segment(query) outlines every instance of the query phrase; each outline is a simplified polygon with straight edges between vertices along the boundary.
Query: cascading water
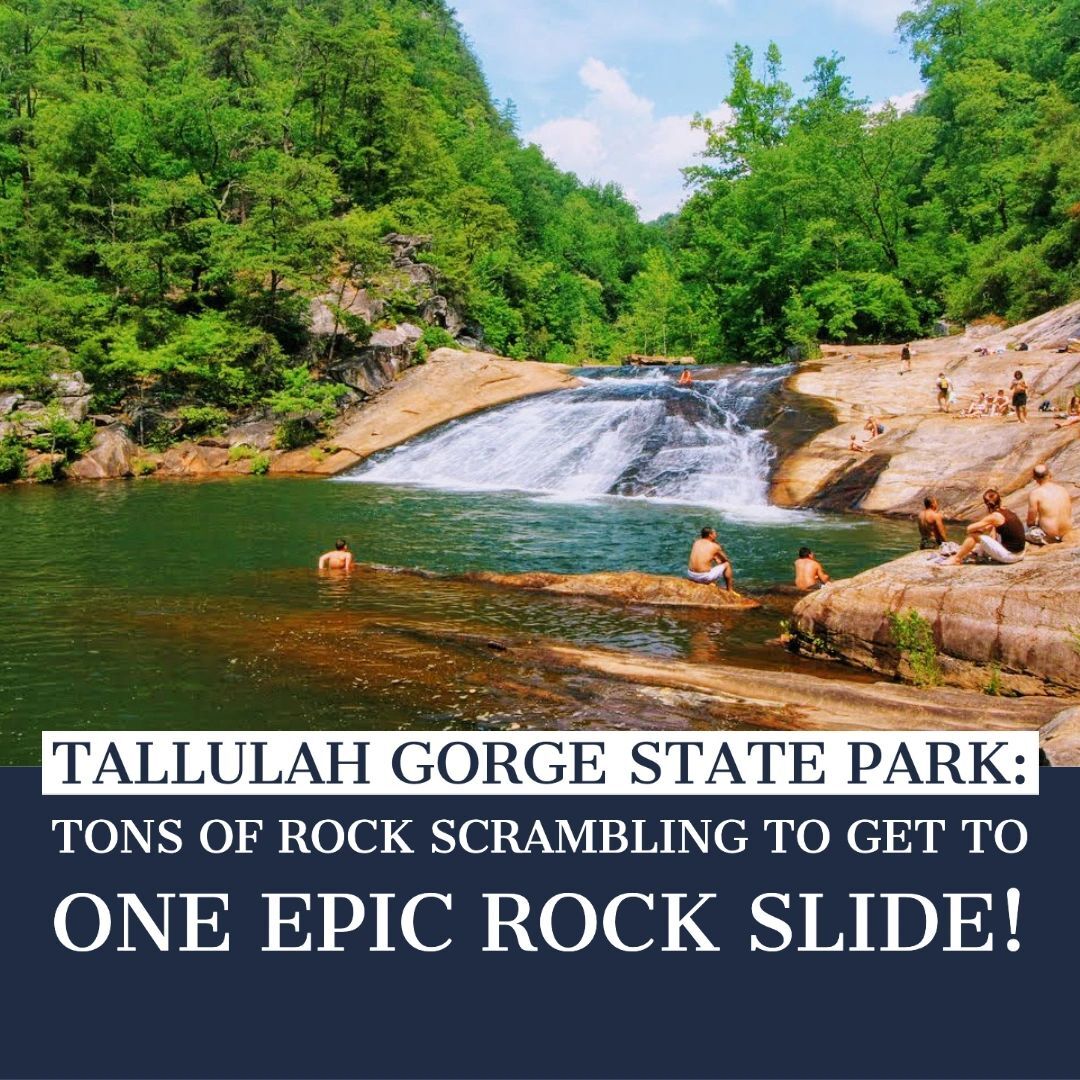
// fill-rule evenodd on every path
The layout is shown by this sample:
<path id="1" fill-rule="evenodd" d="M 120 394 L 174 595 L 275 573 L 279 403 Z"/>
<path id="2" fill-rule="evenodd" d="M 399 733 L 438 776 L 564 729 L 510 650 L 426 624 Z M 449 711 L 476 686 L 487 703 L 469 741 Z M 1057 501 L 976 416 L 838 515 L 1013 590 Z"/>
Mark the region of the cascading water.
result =
<path id="1" fill-rule="evenodd" d="M 715 507 L 737 517 L 772 516 L 778 512 L 767 503 L 768 473 L 774 450 L 758 428 L 763 402 L 789 372 L 786 368 L 738 369 L 681 387 L 672 371 L 629 369 L 585 372 L 581 388 L 526 399 L 459 420 L 371 459 L 342 479 L 396 485 L 407 484 L 456 490 L 520 490 L 572 501 L 614 495 Z"/>

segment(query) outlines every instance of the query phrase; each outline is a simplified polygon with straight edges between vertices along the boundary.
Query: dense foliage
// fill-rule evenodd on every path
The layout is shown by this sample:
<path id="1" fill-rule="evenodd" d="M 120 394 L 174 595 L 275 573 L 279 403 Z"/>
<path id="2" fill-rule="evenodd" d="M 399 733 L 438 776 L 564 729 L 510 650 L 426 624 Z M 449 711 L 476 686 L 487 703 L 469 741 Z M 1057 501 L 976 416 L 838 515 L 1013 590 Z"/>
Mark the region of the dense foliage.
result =
<path id="1" fill-rule="evenodd" d="M 904 115 L 854 98 L 838 56 L 818 59 L 801 98 L 785 81 L 775 46 L 758 63 L 745 46 L 731 54 L 730 124 L 700 123 L 707 135 L 706 157 L 687 173 L 692 193 L 681 214 L 646 228 L 615 186 L 585 185 L 518 141 L 512 106 L 498 108 L 444 0 L 5 0 L 0 9 L 0 386 L 47 397 L 51 371 L 79 367 L 95 385 L 98 409 L 149 396 L 165 407 L 212 410 L 179 417 L 186 431 L 209 430 L 228 411 L 255 405 L 283 418 L 332 412 L 337 394 L 317 379 L 322 359 L 308 328 L 310 300 L 343 282 L 380 283 L 390 257 L 384 233 L 430 234 L 439 288 L 497 351 L 548 360 L 610 359 L 629 351 L 695 354 L 701 360 L 777 359 L 793 346 L 810 352 L 818 340 L 900 340 L 928 330 L 937 318 L 1026 317 L 1080 295 L 1080 0 L 921 0 L 900 21 L 900 33 L 922 65 L 926 94 Z M 386 318 L 415 317 L 407 297 L 390 294 Z M 373 328 L 344 313 L 341 324 L 359 341 Z M 446 342 L 442 331 L 428 327 L 419 352 Z"/>
<path id="2" fill-rule="evenodd" d="M 495 108 L 474 58 L 443 0 L 9 0 L 0 8 L 0 386 L 44 393 L 49 371 L 77 366 L 93 381 L 101 408 L 146 391 L 165 405 L 323 407 L 331 399 L 313 392 L 306 371 L 317 362 L 307 328 L 310 297 L 326 293 L 343 274 L 364 283 L 384 270 L 390 253 L 378 239 L 390 231 L 431 234 L 440 290 L 482 329 L 491 349 L 557 361 L 607 353 L 623 294 L 646 253 L 646 231 L 617 188 L 583 185 L 516 139 L 512 110 Z"/>
<path id="3" fill-rule="evenodd" d="M 900 32 L 921 64 L 926 91 L 914 110 L 899 116 L 891 106 L 874 109 L 853 96 L 838 56 L 818 59 L 801 98 L 782 80 L 780 52 L 771 46 L 758 73 L 750 50 L 737 46 L 732 56 L 731 123 L 721 127 L 702 120 L 709 144 L 703 165 L 688 171 L 693 193 L 680 217 L 669 224 L 668 253 L 653 255 L 645 271 L 653 289 L 667 293 L 671 347 L 711 359 L 776 359 L 793 345 L 812 349 L 816 341 L 900 340 L 929 330 L 936 318 L 968 319 L 991 314 L 1017 322 L 1080 295 L 1080 0 L 920 0 L 900 21 Z M 639 282 L 632 287 L 632 299 L 651 291 Z M 623 321 L 635 318 L 633 303 Z"/>

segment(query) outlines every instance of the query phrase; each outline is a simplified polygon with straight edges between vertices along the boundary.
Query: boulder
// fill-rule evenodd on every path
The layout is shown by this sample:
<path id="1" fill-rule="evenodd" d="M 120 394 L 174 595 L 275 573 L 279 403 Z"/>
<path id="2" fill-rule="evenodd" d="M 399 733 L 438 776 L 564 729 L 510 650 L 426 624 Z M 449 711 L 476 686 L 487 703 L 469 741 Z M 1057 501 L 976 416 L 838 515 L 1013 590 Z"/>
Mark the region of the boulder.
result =
<path id="1" fill-rule="evenodd" d="M 4 416 L 18 409 L 20 405 L 25 399 L 23 394 L 17 392 L 0 395 L 0 416 Z"/>
<path id="2" fill-rule="evenodd" d="M 715 586 L 698 584 L 682 578 L 634 572 L 606 572 L 572 575 L 539 572 L 512 574 L 477 572 L 465 576 L 466 580 L 492 585 L 605 600 L 627 604 L 666 607 L 683 607 L 729 609 L 746 609 L 760 607 L 757 601 Z"/>
<path id="3" fill-rule="evenodd" d="M 53 400 L 62 412 L 68 419 L 78 423 L 87 418 L 91 399 L 91 387 L 85 381 L 80 371 L 68 373 L 55 373 L 50 376 L 53 387 Z"/>
<path id="4" fill-rule="evenodd" d="M 331 376 L 366 398 L 373 397 L 395 381 L 399 374 L 413 363 L 416 344 L 422 336 L 422 329 L 412 324 L 404 323 L 392 328 L 379 330 L 373 333 L 367 345 L 335 364 L 331 369 Z"/>
<path id="5" fill-rule="evenodd" d="M 846 580 L 833 582 L 801 600 L 794 610 L 794 627 L 803 635 L 820 639 L 829 651 L 850 663 L 890 675 L 900 674 L 901 658 L 892 636 L 888 613 L 916 610 L 931 624 L 947 683 L 985 689 L 994 679 L 1002 691 L 1024 693 L 1061 693 L 1080 690 L 1080 547 L 1056 545 L 1040 549 L 1029 547 L 1024 561 L 1009 566 L 968 564 L 961 567 L 935 565 L 929 552 L 917 552 Z"/>
<path id="6" fill-rule="evenodd" d="M 229 464 L 229 451 L 222 447 L 201 446 L 190 442 L 184 442 L 169 448 L 163 456 L 157 471 L 161 474 L 188 476 L 203 476 L 225 471 Z M 247 462 L 239 462 L 231 471 L 246 471 Z"/>
<path id="7" fill-rule="evenodd" d="M 438 295 L 432 297 L 422 305 L 420 314 L 424 321 L 430 325 L 439 327 L 447 331 L 451 336 L 456 337 L 465 329 L 465 321 L 461 314 L 453 307 L 445 297 Z"/>
<path id="8" fill-rule="evenodd" d="M 141 454 L 140 448 L 129 438 L 120 425 L 97 430 L 90 452 L 69 466 L 68 477 L 80 480 L 93 480 L 126 477 L 133 475 L 135 461 Z"/>
<path id="9" fill-rule="evenodd" d="M 260 451 L 272 450 L 279 421 L 272 419 L 257 419 L 231 426 L 217 441 L 217 445 L 223 445 L 227 448 L 239 445 L 248 445 Z"/>

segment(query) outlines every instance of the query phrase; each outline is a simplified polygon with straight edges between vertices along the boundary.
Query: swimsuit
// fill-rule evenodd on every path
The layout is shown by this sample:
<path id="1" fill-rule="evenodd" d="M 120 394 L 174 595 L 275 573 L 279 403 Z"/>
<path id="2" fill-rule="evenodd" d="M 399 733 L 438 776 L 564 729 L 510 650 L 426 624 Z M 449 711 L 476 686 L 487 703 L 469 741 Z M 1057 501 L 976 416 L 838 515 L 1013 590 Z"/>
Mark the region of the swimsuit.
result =
<path id="1" fill-rule="evenodd" d="M 1012 396 L 1012 404 L 1014 408 L 1027 407 L 1028 397 L 1026 391 L 1015 391 Z"/>
<path id="2" fill-rule="evenodd" d="M 690 569 L 686 569 L 687 577 L 694 582 L 704 584 L 712 584 L 722 577 L 727 567 L 727 563 L 721 563 L 704 573 L 699 573 Z"/>

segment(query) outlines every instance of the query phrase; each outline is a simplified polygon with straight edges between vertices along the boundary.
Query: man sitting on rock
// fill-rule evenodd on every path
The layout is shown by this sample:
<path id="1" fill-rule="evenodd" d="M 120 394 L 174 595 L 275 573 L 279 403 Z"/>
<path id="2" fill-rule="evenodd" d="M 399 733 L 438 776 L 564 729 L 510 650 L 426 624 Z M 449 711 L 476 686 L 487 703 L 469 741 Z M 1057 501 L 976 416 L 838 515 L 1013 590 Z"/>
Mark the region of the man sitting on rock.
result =
<path id="1" fill-rule="evenodd" d="M 347 572 L 352 569 L 353 561 L 353 555 L 349 550 L 347 542 L 343 538 L 336 541 L 334 550 L 327 552 L 320 556 L 318 563 L 318 570 L 342 570 Z"/>
<path id="2" fill-rule="evenodd" d="M 942 544 L 948 542 L 944 519 L 939 509 L 937 499 L 931 495 L 924 499 L 924 510 L 920 512 L 917 519 L 920 536 L 920 550 L 936 549 Z"/>
<path id="3" fill-rule="evenodd" d="M 994 488 L 984 492 L 983 499 L 987 512 L 986 516 L 967 527 L 967 538 L 955 556 L 945 560 L 945 565 L 960 565 L 975 552 L 996 563 L 1011 564 L 1022 560 L 1026 546 L 1024 526 L 1016 514 L 1001 505 L 1001 494 Z"/>
<path id="4" fill-rule="evenodd" d="M 830 578 L 816 558 L 810 548 L 802 547 L 799 551 L 799 555 L 794 565 L 795 569 L 795 585 L 798 590 L 805 591 L 828 584 Z"/>
<path id="5" fill-rule="evenodd" d="M 1036 486 L 1030 495 L 1028 504 L 1026 540 L 1040 546 L 1049 543 L 1060 543 L 1071 530 L 1072 507 L 1070 493 L 1061 485 L 1052 481 L 1049 467 L 1043 463 L 1034 467 L 1033 474 Z"/>
<path id="6" fill-rule="evenodd" d="M 690 555 L 687 576 L 691 581 L 703 584 L 713 584 L 718 582 L 721 577 L 725 579 L 727 591 L 734 592 L 733 575 L 730 559 L 716 538 L 716 530 L 710 527 L 704 527 L 699 538 L 694 542 Z"/>

